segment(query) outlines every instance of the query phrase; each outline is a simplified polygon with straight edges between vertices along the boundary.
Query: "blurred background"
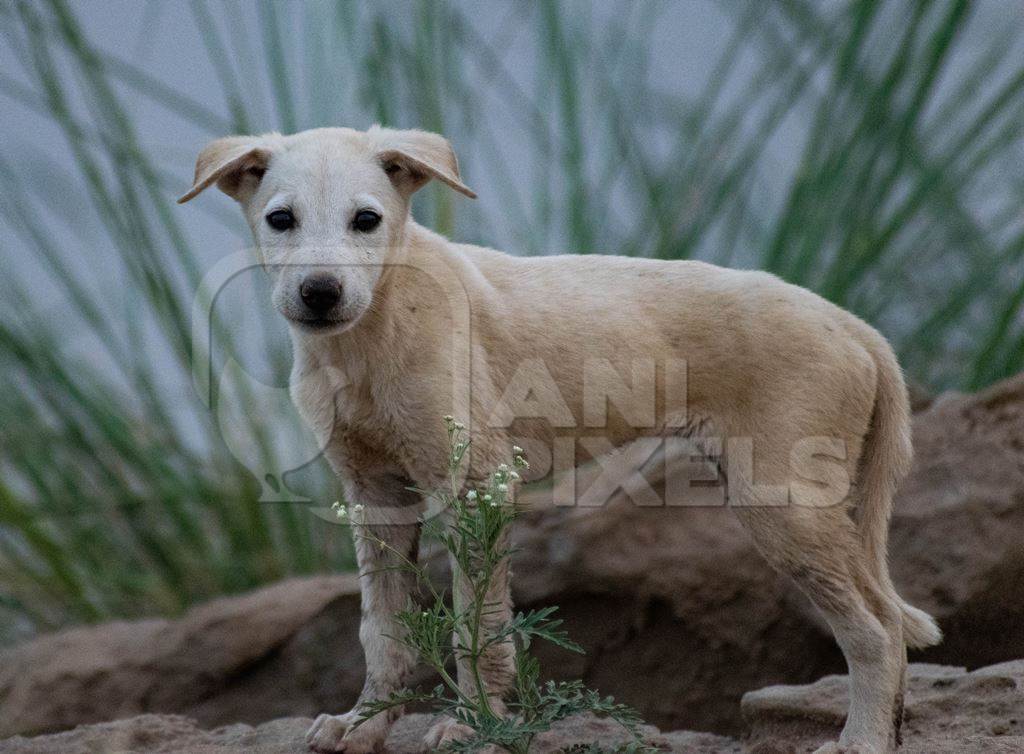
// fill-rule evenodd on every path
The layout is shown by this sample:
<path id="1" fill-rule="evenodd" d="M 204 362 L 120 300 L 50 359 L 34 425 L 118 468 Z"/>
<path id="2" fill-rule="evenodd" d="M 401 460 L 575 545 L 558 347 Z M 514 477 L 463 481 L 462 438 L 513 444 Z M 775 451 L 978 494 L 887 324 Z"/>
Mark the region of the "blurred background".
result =
<path id="1" fill-rule="evenodd" d="M 571 1 L 221 2 L 214 0 L 33 0 L 0 4 L 0 92 L 4 123 L 0 162 L 0 383 L 0 644 L 58 626 L 124 616 L 177 613 L 196 600 L 300 573 L 350 567 L 348 532 L 313 515 L 339 496 L 325 463 L 315 459 L 284 394 L 290 357 L 284 325 L 271 312 L 258 270 L 235 276 L 216 299 L 211 344 L 193 342 L 192 309 L 202 275 L 250 242 L 240 212 L 216 191 L 183 208 L 173 202 L 190 185 L 195 156 L 208 140 L 223 135 L 333 125 L 419 127 L 450 137 L 477 203 L 431 187 L 416 200 L 419 221 L 456 238 L 524 254 L 605 252 L 763 268 L 812 289 L 869 320 L 893 341 L 911 380 L 925 390 L 975 390 L 1024 368 L 1024 5 L 996 0 L 821 0 Z M 195 390 L 192 364 L 212 360 L 214 402 Z"/>

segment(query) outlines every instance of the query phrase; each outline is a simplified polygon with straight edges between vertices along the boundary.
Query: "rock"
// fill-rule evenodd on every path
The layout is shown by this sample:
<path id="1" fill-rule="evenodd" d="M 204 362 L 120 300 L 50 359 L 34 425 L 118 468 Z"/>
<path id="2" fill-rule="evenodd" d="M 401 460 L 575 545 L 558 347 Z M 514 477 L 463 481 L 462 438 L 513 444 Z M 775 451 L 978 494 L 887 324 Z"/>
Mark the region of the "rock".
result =
<path id="1" fill-rule="evenodd" d="M 178 620 L 125 621 L 78 628 L 45 636 L 0 654 L 0 736 L 58 730 L 80 724 L 152 711 L 188 714 L 206 725 L 261 721 L 288 715 L 309 715 L 354 700 L 361 686 L 365 667 L 357 637 L 359 606 L 357 577 L 347 575 L 294 579 L 242 596 L 221 598 L 193 608 Z"/>
<path id="2" fill-rule="evenodd" d="M 979 752 L 1024 752 L 1024 706 L 1021 701 L 1024 690 L 1024 659 L 968 672 L 962 668 L 913 663 L 909 668 L 907 702 L 901 754 L 975 754 Z M 749 727 L 748 747 L 759 754 L 813 751 L 818 745 L 836 738 L 844 722 L 848 699 L 846 676 L 829 676 L 806 686 L 776 686 L 746 694 L 742 701 L 743 717 Z"/>
<path id="3" fill-rule="evenodd" d="M 830 634 L 799 604 L 802 598 L 766 565 L 731 512 L 724 509 L 641 509 L 618 500 L 597 513 L 579 510 L 563 514 L 544 513 L 530 519 L 516 538 L 522 550 L 512 577 L 518 606 L 558 605 L 567 631 L 587 652 L 578 656 L 540 643 L 535 650 L 543 669 L 560 679 L 581 678 L 589 685 L 641 710 L 647 720 L 663 729 L 681 728 L 727 732 L 738 731 L 738 703 L 743 692 L 772 683 L 810 681 L 826 673 L 843 672 L 846 668 Z M 799 661 L 792 653 L 799 646 Z"/>
<path id="4" fill-rule="evenodd" d="M 918 656 L 930 662 L 977 667 L 1024 656 L 1024 633 L 1017 629 L 1024 623 L 1024 374 L 995 385 L 976 395 L 940 398 L 914 421 L 916 460 L 911 473 L 901 488 L 890 540 L 893 577 L 906 598 L 938 618 L 946 635 L 943 643 Z"/>
<path id="5" fill-rule="evenodd" d="M 935 395 L 927 388 L 923 385 L 912 380 L 907 380 L 907 386 L 912 412 L 916 413 L 926 409 L 935 401 Z"/>
<path id="6" fill-rule="evenodd" d="M 520 608 L 559 605 L 569 633 L 588 650 L 583 657 L 537 643 L 536 651 L 546 672 L 560 679 L 581 678 L 590 686 L 638 708 L 649 722 L 665 730 L 684 729 L 734 733 L 741 730 L 739 697 L 748 690 L 778 683 L 805 683 L 846 668 L 831 636 L 805 598 L 767 567 L 730 511 L 720 508 L 639 508 L 621 499 L 601 509 L 552 509 L 549 504 L 527 514 L 516 530 L 515 597 Z M 359 607 L 354 576 L 299 578 L 241 597 L 222 598 L 192 609 L 182 619 L 123 622 L 71 630 L 43 637 L 0 653 L 0 735 L 44 732 L 143 712 L 184 713 L 206 727 L 349 709 L 362 685 L 363 661 L 357 638 Z M 973 396 L 942 395 L 914 419 L 916 462 L 898 497 L 891 535 L 892 570 L 899 589 L 909 600 L 939 617 L 946 642 L 913 658 L 971 668 L 1024 656 L 1024 452 L 1024 374 Z"/>
<path id="7" fill-rule="evenodd" d="M 93 754 L 98 751 L 117 751 L 126 754 L 145 754 L 165 752 L 188 752 L 192 754 L 308 754 L 309 750 L 305 743 L 305 734 L 312 721 L 308 718 L 283 718 L 255 726 L 237 724 L 204 731 L 189 717 L 149 714 L 106 723 L 85 725 L 66 732 L 32 738 L 15 737 L 0 742 L 0 754 Z M 615 723 L 586 715 L 582 715 L 559 723 L 552 730 L 537 737 L 531 749 L 531 754 L 554 754 L 572 745 L 598 742 L 608 748 L 631 740 Z M 644 741 L 662 751 L 692 754 L 738 754 L 743 750 L 738 742 L 709 734 L 679 733 L 663 736 L 656 729 L 644 727 Z M 386 754 L 423 754 L 422 738 L 435 718 L 422 714 L 413 714 L 400 719 L 394 728 L 385 747 Z"/>
<path id="8" fill-rule="evenodd" d="M 308 751 L 304 744 L 304 734 L 312 720 L 305 718 L 285 718 L 264 723 L 255 728 L 240 723 L 208 731 L 200 729 L 194 720 L 183 716 L 148 714 L 109 722 L 81 726 L 65 732 L 31 738 L 14 737 L 0 742 L 0 752 L 7 754 L 91 754 L 98 751 L 137 752 L 188 752 L 192 754 L 227 754 L 231 752 L 249 752 L 253 754 L 291 754 Z"/>
<path id="9" fill-rule="evenodd" d="M 1020 702 L 1024 686 L 1024 659 L 968 672 L 961 668 L 922 664 L 910 665 L 902 754 L 965 754 L 1024 751 L 1024 708 Z M 70 731 L 33 738 L 14 737 L 0 742 L 0 754 L 92 754 L 97 751 L 140 752 L 187 752 L 198 754 L 307 754 L 304 736 L 311 718 L 282 718 L 253 727 L 241 723 L 204 731 L 192 718 L 170 715 L 144 715 L 111 722 L 80 726 Z M 828 676 L 808 685 L 770 687 L 744 695 L 742 702 L 743 717 L 748 729 L 744 742 L 703 732 L 682 731 L 663 733 L 645 725 L 644 740 L 661 751 L 694 754 L 738 754 L 744 750 L 761 754 L 792 754 L 809 751 L 839 735 L 847 709 L 847 677 Z M 530 754 L 552 754 L 573 745 L 597 742 L 609 748 L 629 740 L 620 727 L 611 721 L 581 715 L 562 722 L 536 740 Z M 435 718 L 414 713 L 399 720 L 387 742 L 384 754 L 420 754 L 422 737 Z"/>
<path id="10" fill-rule="evenodd" d="M 567 629 L 588 650 L 585 657 L 568 657 L 554 649 L 538 648 L 543 666 L 561 678 L 576 677 L 642 711 L 648 721 L 664 729 L 682 728 L 737 732 L 739 701 L 743 691 L 775 683 L 803 683 L 847 668 L 820 616 L 796 590 L 769 570 L 729 511 L 713 508 L 640 508 L 621 500 L 602 509 L 544 510 L 531 515 L 516 534 L 522 551 L 514 578 L 519 605 L 560 604 Z M 1024 374 L 974 395 L 942 395 L 914 418 L 915 465 L 898 493 L 891 529 L 890 550 L 894 580 L 904 597 L 937 616 L 947 637 L 941 645 L 911 658 L 974 667 L 1024 656 L 1024 504 Z"/>

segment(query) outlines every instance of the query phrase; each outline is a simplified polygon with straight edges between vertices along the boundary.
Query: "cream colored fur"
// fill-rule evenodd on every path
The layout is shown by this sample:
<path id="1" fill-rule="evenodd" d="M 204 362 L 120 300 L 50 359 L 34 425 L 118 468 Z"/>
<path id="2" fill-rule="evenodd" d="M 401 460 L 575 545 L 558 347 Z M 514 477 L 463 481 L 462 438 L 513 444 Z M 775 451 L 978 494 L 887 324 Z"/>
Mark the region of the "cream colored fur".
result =
<path id="1" fill-rule="evenodd" d="M 608 463 L 605 452 L 644 438 L 683 437 L 719 446 L 716 462 L 728 484 L 729 500 L 769 563 L 795 580 L 828 620 L 851 668 L 851 712 L 838 744 L 843 750 L 882 753 L 896 747 L 901 716 L 906 646 L 928 646 L 941 638 L 932 618 L 902 602 L 888 579 L 886 537 L 893 490 L 911 460 L 908 401 L 900 369 L 886 341 L 865 323 L 817 296 L 764 273 L 724 269 L 703 263 L 589 255 L 524 258 L 450 241 L 416 224 L 409 216 L 410 195 L 432 177 L 469 196 L 448 142 L 433 134 L 375 128 L 367 132 L 338 129 L 217 140 L 200 154 L 188 200 L 214 182 L 240 202 L 253 230 L 258 256 L 273 277 L 275 306 L 293 323 L 295 405 L 323 441 L 349 501 L 365 505 L 365 523 L 402 553 L 415 554 L 417 500 L 405 487 L 438 485 L 447 466 L 444 414 L 466 421 L 473 433 L 472 479 L 507 461 L 512 442 L 526 446 L 535 465 L 546 471 L 556 446 L 576 448 L 577 459 Z M 395 630 L 389 616 L 404 605 L 413 587 L 407 576 L 389 570 L 380 549 L 359 545 L 364 582 L 362 639 L 367 659 L 366 699 L 399 689 L 413 658 L 384 635 Z M 358 706 L 347 715 L 318 717 L 308 738 L 317 751 L 378 751 L 395 716 L 380 716 L 355 729 Z M 314 330 L 303 325 L 299 289 L 310 269 L 328 269 L 338 276 L 344 291 L 337 324 Z M 512 680 L 512 649 L 499 645 L 488 659 L 484 683 L 497 701 Z M 296 229 L 282 234 L 268 227 L 263 216 L 285 204 L 299 217 Z M 384 218 L 375 232 L 361 235 L 351 228 L 352 214 L 366 206 Z M 464 731 L 444 723 L 429 736 L 432 747 Z M 510 611 L 507 579 L 501 579 L 492 598 Z M 345 375 L 341 385 L 325 376 L 332 369 Z"/>

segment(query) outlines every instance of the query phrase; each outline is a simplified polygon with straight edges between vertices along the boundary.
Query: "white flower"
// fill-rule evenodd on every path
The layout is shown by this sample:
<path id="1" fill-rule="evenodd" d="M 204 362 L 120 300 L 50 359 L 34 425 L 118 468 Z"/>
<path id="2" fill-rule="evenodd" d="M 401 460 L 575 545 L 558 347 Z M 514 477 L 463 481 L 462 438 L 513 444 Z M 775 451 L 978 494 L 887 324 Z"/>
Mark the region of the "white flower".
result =
<path id="1" fill-rule="evenodd" d="M 344 505 L 337 501 L 331 506 L 339 520 L 345 518 L 348 514 L 348 512 Z"/>
<path id="2" fill-rule="evenodd" d="M 498 503 L 496 502 L 492 502 L 488 505 L 493 508 L 497 508 L 498 507 Z"/>
<path id="3" fill-rule="evenodd" d="M 456 430 L 463 430 L 465 429 L 465 425 L 463 423 L 456 421 L 453 425 Z"/>
<path id="4" fill-rule="evenodd" d="M 510 479 L 517 479 L 519 478 L 519 474 L 514 471 L 510 471 L 508 477 Z"/>
<path id="5" fill-rule="evenodd" d="M 498 466 L 498 471 L 504 473 L 509 471 L 509 466 L 503 463 Z"/>
<path id="6" fill-rule="evenodd" d="M 506 493 L 508 490 L 508 485 L 505 483 L 501 483 L 497 485 L 497 490 L 502 493 Z"/>
<path id="7" fill-rule="evenodd" d="M 354 513 L 359 513 L 363 511 L 364 507 L 362 504 L 355 504 L 352 509 L 353 514 Z"/>
<path id="8" fill-rule="evenodd" d="M 524 452 L 523 448 L 517 445 L 513 445 L 512 450 L 513 454 L 518 455 L 520 455 L 524 453 Z"/>
<path id="9" fill-rule="evenodd" d="M 466 493 L 466 499 L 472 501 L 477 499 L 477 493 L 475 490 L 471 490 Z"/>
<path id="10" fill-rule="evenodd" d="M 515 465 L 519 467 L 526 468 L 530 466 L 522 455 L 517 455 L 514 460 Z"/>
<path id="11" fill-rule="evenodd" d="M 483 495 L 482 500 L 485 502 L 489 502 L 492 500 L 492 496 L 490 494 L 487 494 Z"/>
<path id="12" fill-rule="evenodd" d="M 446 414 L 443 418 L 446 423 L 451 423 L 454 421 L 454 417 L 450 414 Z"/>

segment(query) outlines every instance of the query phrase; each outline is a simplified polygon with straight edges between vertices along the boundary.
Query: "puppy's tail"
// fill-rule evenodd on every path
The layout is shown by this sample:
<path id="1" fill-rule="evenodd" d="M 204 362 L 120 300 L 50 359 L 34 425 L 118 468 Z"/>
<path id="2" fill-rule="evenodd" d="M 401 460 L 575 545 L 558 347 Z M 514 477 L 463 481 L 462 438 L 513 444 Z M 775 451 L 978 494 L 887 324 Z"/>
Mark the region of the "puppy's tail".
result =
<path id="1" fill-rule="evenodd" d="M 903 623 L 903 634 L 905 642 L 910 649 L 921 649 L 939 644 L 943 638 L 941 630 L 932 616 L 900 599 L 897 594 L 902 613 Z"/>
<path id="2" fill-rule="evenodd" d="M 871 425 L 864 444 L 859 472 L 859 508 L 858 527 L 868 558 L 872 574 L 885 592 L 902 609 L 904 642 L 911 648 L 922 648 L 938 644 L 943 636 L 932 616 L 908 604 L 898 595 L 890 578 L 887 555 L 888 533 L 893 500 L 897 484 L 909 470 L 912 458 L 911 427 L 909 399 L 900 367 L 888 343 L 873 329 L 865 327 L 867 338 L 865 344 L 876 364 L 876 396 Z"/>

